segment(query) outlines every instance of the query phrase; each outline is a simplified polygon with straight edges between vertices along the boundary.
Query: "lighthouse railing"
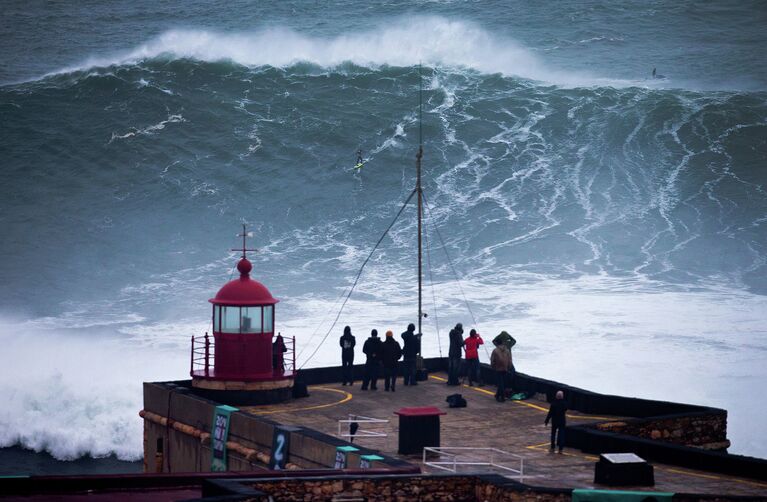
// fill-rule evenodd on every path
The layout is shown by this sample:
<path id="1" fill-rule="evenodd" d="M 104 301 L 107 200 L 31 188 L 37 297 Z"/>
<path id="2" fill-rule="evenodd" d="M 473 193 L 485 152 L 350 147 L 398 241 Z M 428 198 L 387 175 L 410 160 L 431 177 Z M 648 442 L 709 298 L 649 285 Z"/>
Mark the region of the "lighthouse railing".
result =
<path id="1" fill-rule="evenodd" d="M 191 352 L 191 362 L 190 375 L 204 376 L 206 377 L 210 375 L 211 367 L 211 359 L 214 355 L 214 346 L 207 331 L 204 336 L 192 337 Z"/>
<path id="2" fill-rule="evenodd" d="M 273 336 L 273 365 L 273 373 L 274 377 L 290 376 L 294 374 L 296 370 L 295 359 L 296 354 L 295 349 L 295 337 L 286 336 L 282 337 L 280 333 Z M 279 350 L 278 337 L 281 337 L 283 350 L 279 355 L 275 352 Z"/>
<path id="3" fill-rule="evenodd" d="M 204 336 L 191 336 L 190 375 L 200 377 L 202 376 L 207 377 L 212 376 L 213 370 L 213 366 L 212 361 L 214 357 L 215 349 L 215 344 L 213 338 L 206 332 Z M 282 353 L 281 368 L 273 368 L 275 377 L 295 375 L 296 369 L 296 361 L 295 336 L 286 336 L 282 338 L 286 350 Z M 272 341 L 276 340 L 276 334 Z"/>
<path id="4" fill-rule="evenodd" d="M 283 355 L 283 374 L 288 375 L 294 374 L 296 369 L 295 360 L 296 353 L 295 350 L 295 336 L 290 337 L 285 337 L 283 338 L 285 345 L 286 350 Z M 278 371 L 276 367 L 274 371 Z"/>

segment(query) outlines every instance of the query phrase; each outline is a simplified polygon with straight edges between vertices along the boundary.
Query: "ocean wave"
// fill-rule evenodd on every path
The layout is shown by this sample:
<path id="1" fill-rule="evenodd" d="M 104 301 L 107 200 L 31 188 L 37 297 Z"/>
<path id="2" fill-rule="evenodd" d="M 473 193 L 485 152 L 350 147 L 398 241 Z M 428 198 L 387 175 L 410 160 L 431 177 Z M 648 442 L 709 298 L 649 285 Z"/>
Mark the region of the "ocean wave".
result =
<path id="1" fill-rule="evenodd" d="M 471 21 L 453 20 L 436 16 L 413 16 L 383 22 L 363 31 L 355 31 L 332 37 L 309 36 L 286 27 L 273 27 L 257 29 L 251 32 L 229 33 L 209 30 L 189 29 L 169 30 L 157 37 L 134 48 L 106 58 L 90 58 L 75 66 L 61 69 L 50 74 L 77 72 L 95 68 L 138 64 L 142 61 L 160 58 L 181 59 L 185 58 L 210 62 L 228 61 L 250 67 L 268 66 L 285 68 L 303 63 L 309 63 L 328 68 L 340 67 L 348 63 L 369 68 L 385 66 L 410 67 L 422 64 L 427 66 L 465 68 L 488 74 L 498 73 L 567 86 L 614 86 L 647 85 L 648 82 L 601 78 L 584 73 L 559 71 L 548 66 L 537 57 L 534 52 L 507 36 L 496 34 Z"/>

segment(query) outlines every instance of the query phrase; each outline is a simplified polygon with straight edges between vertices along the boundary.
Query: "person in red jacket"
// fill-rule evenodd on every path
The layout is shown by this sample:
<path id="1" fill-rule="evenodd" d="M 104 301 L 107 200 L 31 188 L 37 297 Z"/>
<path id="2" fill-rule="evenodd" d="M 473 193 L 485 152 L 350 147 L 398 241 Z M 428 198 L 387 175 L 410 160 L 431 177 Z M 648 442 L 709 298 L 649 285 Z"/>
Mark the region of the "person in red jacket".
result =
<path id="1" fill-rule="evenodd" d="M 480 335 L 476 331 L 475 329 L 471 329 L 469 337 L 464 340 L 465 354 L 468 370 L 469 386 L 473 385 L 473 381 L 475 380 L 482 386 L 479 363 L 478 350 L 479 345 L 483 345 L 484 343 Z"/>

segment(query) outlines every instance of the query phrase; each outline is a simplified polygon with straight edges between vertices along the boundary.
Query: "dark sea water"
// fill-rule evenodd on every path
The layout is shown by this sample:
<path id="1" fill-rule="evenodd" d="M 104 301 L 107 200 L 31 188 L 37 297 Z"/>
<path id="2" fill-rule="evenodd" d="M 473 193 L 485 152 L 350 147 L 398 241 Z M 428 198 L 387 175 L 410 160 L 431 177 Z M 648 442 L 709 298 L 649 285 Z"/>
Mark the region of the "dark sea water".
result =
<path id="1" fill-rule="evenodd" d="M 16 446 L 15 447 L 0 448 L 0 476 L 7 475 L 66 475 L 70 476 L 121 473 L 143 473 L 143 461 L 122 461 L 113 457 L 99 458 L 95 459 L 89 456 L 85 456 L 75 460 L 64 461 L 58 460 L 47 453 L 39 453 Z"/>
<path id="2" fill-rule="evenodd" d="M 347 323 L 360 339 L 372 328 L 402 330 L 416 315 L 415 209 L 406 211 L 365 270 L 334 331 L 312 359 L 360 265 L 415 184 L 419 84 L 423 84 L 424 187 L 428 204 L 424 347 L 427 355 L 439 355 L 449 326 L 460 321 L 489 336 L 504 328 L 516 336 L 515 365 L 521 371 L 604 392 L 706 404 L 728 409 L 732 452 L 767 457 L 767 442 L 754 420 L 767 412 L 758 397 L 767 374 L 767 62 L 767 8 L 763 2 L 290 2 L 9 2 L 0 18 L 0 333 L 4 359 L 0 385 L 0 446 L 18 445 L 63 460 L 97 457 L 136 461 L 142 453 L 141 381 L 184 378 L 188 371 L 189 338 L 208 330 L 210 298 L 231 275 L 241 222 L 255 231 L 254 273 L 279 299 L 276 329 L 297 337 L 301 365 L 337 364 L 336 338 Z M 368 162 L 359 174 L 350 172 L 359 147 Z M 20 450 L 3 450 L 12 465 Z M 457 282 L 439 237 L 461 279 Z M 56 462 L 37 472 L 57 472 Z"/>

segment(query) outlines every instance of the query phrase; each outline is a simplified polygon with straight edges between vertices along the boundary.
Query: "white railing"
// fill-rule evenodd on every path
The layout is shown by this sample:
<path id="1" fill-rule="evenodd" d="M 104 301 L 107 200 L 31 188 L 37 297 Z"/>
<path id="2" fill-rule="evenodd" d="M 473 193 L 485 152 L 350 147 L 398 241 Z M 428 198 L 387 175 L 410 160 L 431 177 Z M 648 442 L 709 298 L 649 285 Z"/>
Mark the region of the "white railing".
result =
<path id="1" fill-rule="evenodd" d="M 388 430 L 389 419 L 379 419 L 357 415 L 349 414 L 347 419 L 342 419 L 338 420 L 338 437 L 347 438 L 381 438 L 388 438 Z M 350 429 L 352 423 L 358 423 L 358 428 L 353 435 Z M 384 427 L 384 430 L 378 429 L 372 429 L 369 427 Z"/>
<path id="2" fill-rule="evenodd" d="M 428 466 L 456 473 L 458 468 L 464 466 L 480 466 L 496 468 L 511 473 L 510 477 L 518 478 L 520 481 L 524 476 L 524 460 L 522 456 L 495 448 L 483 447 L 424 447 L 422 463 Z M 427 459 L 427 456 L 436 456 L 436 459 Z M 512 462 L 516 467 L 509 467 Z"/>

